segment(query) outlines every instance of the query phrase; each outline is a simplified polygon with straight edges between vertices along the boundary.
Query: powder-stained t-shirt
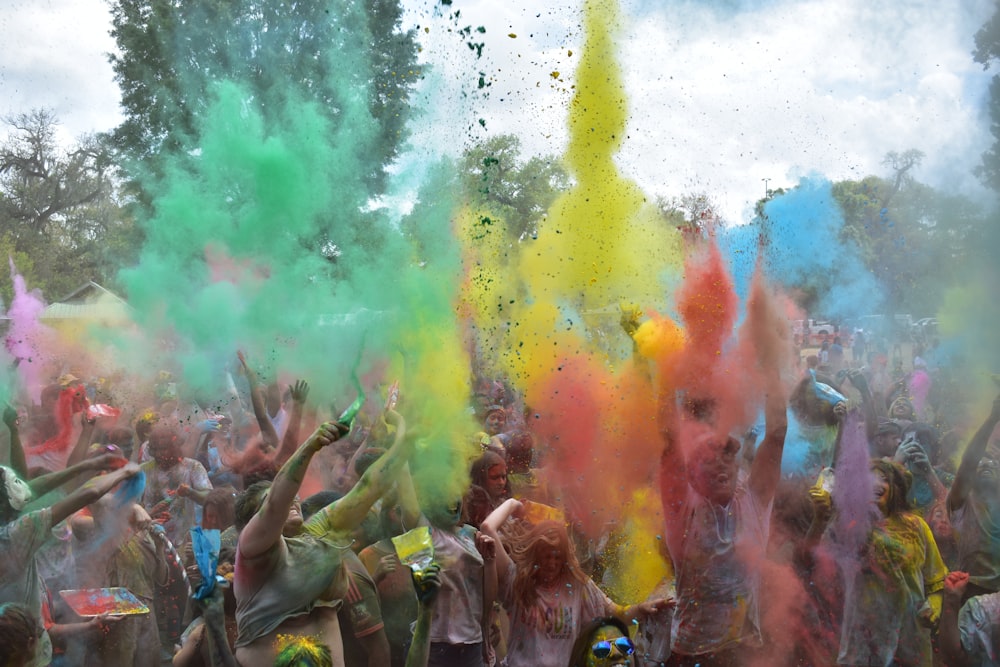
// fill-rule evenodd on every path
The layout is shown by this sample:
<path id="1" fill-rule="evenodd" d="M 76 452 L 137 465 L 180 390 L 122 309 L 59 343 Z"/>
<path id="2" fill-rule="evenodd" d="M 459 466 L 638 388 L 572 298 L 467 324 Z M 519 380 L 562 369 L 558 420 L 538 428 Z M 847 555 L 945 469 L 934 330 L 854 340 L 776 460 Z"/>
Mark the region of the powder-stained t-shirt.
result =
<path id="1" fill-rule="evenodd" d="M 522 606 L 514 594 L 515 565 L 510 563 L 506 577 L 499 593 L 500 600 L 509 613 L 511 626 L 507 658 L 508 667 L 564 667 L 568 662 L 573 645 L 581 627 L 595 618 L 612 614 L 616 605 L 588 578 L 584 584 L 567 576 L 553 587 L 537 587 L 537 599 L 532 605 Z"/>
<path id="2" fill-rule="evenodd" d="M 36 619 L 41 619 L 45 593 L 43 584 L 36 568 L 35 555 L 49 537 L 52 526 L 51 509 L 47 508 L 23 514 L 13 521 L 0 527 L 0 601 L 24 604 Z M 52 656 L 52 647 L 48 632 L 43 632 L 36 645 L 35 660 L 29 664 L 33 667 L 48 665 Z"/>
<path id="3" fill-rule="evenodd" d="M 185 458 L 171 468 L 165 469 L 157 465 L 154 460 L 142 464 L 141 468 L 146 478 L 146 483 L 142 498 L 142 504 L 145 509 L 149 510 L 162 501 L 167 500 L 171 503 L 169 509 L 170 519 L 162 525 L 168 538 L 178 550 L 189 538 L 189 530 L 197 525 L 199 507 L 195 501 L 190 498 L 176 496 L 176 490 L 182 483 L 197 491 L 205 491 L 213 488 L 204 467 L 195 459 Z"/>
<path id="4" fill-rule="evenodd" d="M 430 630 L 430 641 L 453 644 L 475 644 L 483 641 L 481 622 L 483 611 L 483 560 L 475 546 L 475 530 L 467 525 L 453 532 L 431 527 L 431 532 L 434 551 L 434 559 L 441 567 L 440 577 L 441 585 L 434 607 Z"/>
<path id="5" fill-rule="evenodd" d="M 329 528 L 328 515 L 329 507 L 318 512 L 305 523 L 300 536 L 288 538 L 282 536 L 270 550 L 252 558 L 245 558 L 237 547 L 233 589 L 237 604 L 236 615 L 238 631 L 235 647 L 243 647 L 275 630 L 287 619 L 308 614 L 316 607 L 321 606 L 340 609 L 348 586 L 347 573 L 343 565 L 344 554 L 349 548 L 349 542 L 344 542 Z"/>
<path id="6" fill-rule="evenodd" d="M 728 649 L 745 642 L 755 646 L 761 643 L 759 613 L 760 571 L 752 564 L 761 562 L 765 554 L 769 527 L 770 506 L 761 507 L 751 492 L 741 484 L 726 507 L 711 502 L 689 486 L 684 508 L 685 515 L 680 534 L 668 536 L 676 571 L 677 604 L 674 611 L 672 629 L 672 652 L 684 655 L 698 655 Z"/>
<path id="7" fill-rule="evenodd" d="M 959 613 L 958 620 L 961 644 L 963 649 L 970 659 L 969 667 L 989 667 L 1000 664 L 1000 592 L 970 598 L 962 607 Z"/>
<path id="8" fill-rule="evenodd" d="M 985 502 L 974 490 L 963 505 L 950 513 L 950 519 L 955 533 L 959 556 L 959 570 L 967 572 L 970 576 L 969 583 L 990 591 L 1000 591 L 1000 504 Z"/>
<path id="9" fill-rule="evenodd" d="M 873 526 L 857 572 L 847 584 L 838 664 L 882 666 L 890 664 L 895 659 L 904 664 L 931 667 L 932 655 L 929 632 L 920 625 L 918 615 L 928 595 L 941 591 L 947 571 L 927 524 L 917 514 L 901 513 L 889 517 Z"/>

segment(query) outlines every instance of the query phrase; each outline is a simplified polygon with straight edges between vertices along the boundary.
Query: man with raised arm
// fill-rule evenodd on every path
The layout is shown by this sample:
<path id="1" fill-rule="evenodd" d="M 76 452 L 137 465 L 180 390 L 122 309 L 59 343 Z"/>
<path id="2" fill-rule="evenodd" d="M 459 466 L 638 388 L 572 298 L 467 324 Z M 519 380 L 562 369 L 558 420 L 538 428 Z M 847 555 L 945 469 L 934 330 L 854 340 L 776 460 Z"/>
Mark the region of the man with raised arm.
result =
<path id="1" fill-rule="evenodd" d="M 991 412 L 967 446 L 947 498 L 947 505 L 958 548 L 958 569 L 968 573 L 968 583 L 965 589 L 965 599 L 971 596 L 1000 591 L 1000 448 L 991 443 L 991 437 L 1000 419 L 1000 395 L 993 402 Z"/>
<path id="2" fill-rule="evenodd" d="M 760 613 L 760 566 L 765 556 L 772 503 L 779 478 L 787 424 L 785 391 L 778 370 L 778 346 L 763 339 L 755 341 L 759 365 L 764 377 L 766 431 L 745 482 L 739 477 L 739 441 L 708 424 L 679 418 L 672 394 L 662 397 L 664 448 L 661 461 L 661 494 L 666 524 L 666 543 L 675 567 L 677 600 L 673 618 L 670 667 L 727 667 L 740 664 L 741 648 L 761 646 Z"/>
<path id="3" fill-rule="evenodd" d="M 344 550 L 351 548 L 350 532 L 360 523 L 376 500 L 391 486 L 393 478 L 409 456 L 412 442 L 406 438 L 403 418 L 394 411 L 386 415 L 396 423 L 396 438 L 390 451 L 369 468 L 355 486 L 342 498 L 320 510 L 304 524 L 297 495 L 309 463 L 318 451 L 348 433 L 347 425 L 330 422 L 322 424 L 280 469 L 273 483 L 260 482 L 249 487 L 236 502 L 236 524 L 240 532 L 237 550 L 234 584 L 238 630 L 236 656 L 242 667 L 271 667 L 280 649 L 280 638 L 312 636 L 330 648 L 334 666 L 343 667 L 344 659 L 337 614 L 347 590 L 346 572 L 342 566 Z"/>

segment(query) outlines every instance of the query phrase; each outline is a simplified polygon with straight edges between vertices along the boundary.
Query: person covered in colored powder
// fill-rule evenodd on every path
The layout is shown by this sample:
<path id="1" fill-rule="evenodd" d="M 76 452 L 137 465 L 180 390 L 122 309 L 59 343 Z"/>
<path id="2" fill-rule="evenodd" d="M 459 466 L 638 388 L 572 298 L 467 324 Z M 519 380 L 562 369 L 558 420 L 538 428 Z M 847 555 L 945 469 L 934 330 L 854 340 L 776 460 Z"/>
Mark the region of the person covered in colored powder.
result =
<path id="1" fill-rule="evenodd" d="M 234 585 L 237 607 L 238 636 L 236 642 L 236 657 L 243 667 L 271 667 L 278 653 L 276 640 L 282 635 L 315 636 L 330 649 L 334 666 L 344 666 L 342 643 L 337 614 L 348 591 L 347 573 L 343 565 L 343 552 L 350 547 L 350 539 L 345 539 L 389 487 L 393 477 L 409 456 L 413 442 L 406 438 L 403 417 L 392 411 L 388 416 L 396 423 L 396 438 L 390 451 L 369 468 L 355 486 L 342 498 L 325 507 L 304 524 L 296 497 L 310 462 L 316 453 L 348 433 L 347 425 L 330 422 L 321 425 L 280 469 L 273 483 L 260 482 L 250 486 L 237 500 L 236 519 L 240 533 L 237 550 Z"/>
<path id="2" fill-rule="evenodd" d="M 508 486 L 507 467 L 504 457 L 491 450 L 486 450 L 481 457 L 475 460 L 470 467 L 471 486 L 463 498 L 463 520 L 470 525 L 477 526 L 510 495 Z"/>
<path id="3" fill-rule="evenodd" d="M 970 574 L 965 597 L 1000 591 L 1000 447 L 991 442 L 991 436 L 1000 420 L 1000 395 L 994 401 L 990 413 L 967 446 L 947 498 L 948 512 L 957 541 L 959 569 Z"/>
<path id="4" fill-rule="evenodd" d="M 105 495 L 121 482 L 139 473 L 139 467 L 131 464 L 122 466 L 126 462 L 123 458 L 105 455 L 36 479 L 29 484 L 23 481 L 12 467 L 0 466 L 0 601 L 22 603 L 36 619 L 43 620 L 43 607 L 47 607 L 46 592 L 36 568 L 34 555 L 50 536 L 52 526 Z M 49 506 L 23 512 L 31 499 L 83 473 L 93 475 L 105 471 L 114 471 L 88 481 L 85 485 Z M 36 642 L 34 658 L 29 665 L 48 665 L 52 655 L 52 642 L 47 631 L 43 631 Z M 95 618 L 94 630 L 99 628 Z"/>
<path id="5" fill-rule="evenodd" d="M 197 507 L 203 505 L 212 487 L 206 470 L 197 460 L 184 457 L 182 451 L 183 438 L 178 430 L 162 422 L 153 427 L 149 436 L 149 450 L 152 460 L 141 465 L 146 477 L 146 486 L 142 498 L 142 504 L 155 522 L 162 523 L 167 537 L 176 548 L 180 549 L 189 538 L 189 531 L 197 524 Z"/>
<path id="6" fill-rule="evenodd" d="M 877 510 L 866 540 L 861 546 L 855 568 L 845 568 L 846 588 L 838 664 L 857 666 L 903 665 L 914 667 L 930 667 L 934 661 L 929 628 L 935 627 L 941 614 L 942 591 L 947 570 L 927 523 L 910 509 L 907 499 L 908 488 L 907 473 L 901 466 L 890 461 L 876 459 L 871 461 L 874 500 Z M 815 509 L 814 522 L 828 522 L 832 514 L 828 492 L 815 490 L 812 494 Z M 836 541 L 843 536 L 827 534 L 828 538 Z"/>
<path id="7" fill-rule="evenodd" d="M 944 585 L 944 599 L 939 628 L 938 640 L 943 660 L 950 667 L 989 667 L 1000 663 L 1000 592 L 966 598 L 966 591 L 969 581 L 969 573 L 954 571 L 947 575 Z"/>
<path id="8" fill-rule="evenodd" d="M 582 571 L 564 523 L 546 519 L 534 525 L 521 524 L 503 540 L 505 548 L 496 549 L 498 564 L 499 598 L 511 616 L 510 641 L 507 658 L 507 667 L 560 667 L 568 662 L 575 638 L 590 619 L 618 614 L 631 621 L 641 614 L 648 616 L 674 602 L 666 599 L 652 600 L 628 607 L 616 604 Z M 513 514 L 523 514 L 523 504 L 515 499 L 508 499 L 487 518 L 480 528 L 499 543 L 502 539 L 499 531 Z"/>
<path id="9" fill-rule="evenodd" d="M 779 479 L 787 425 L 786 401 L 778 371 L 758 353 L 765 376 L 765 434 L 757 450 L 745 483 L 739 478 L 739 442 L 735 438 L 718 434 L 712 426 L 698 422 L 680 423 L 671 396 L 662 398 L 664 446 L 661 462 L 661 494 L 665 516 L 667 546 L 675 567 L 677 599 L 673 619 L 670 667 L 727 667 L 738 664 L 742 648 L 760 646 L 762 642 L 760 619 L 760 565 L 767 547 L 771 506 Z M 682 431 L 695 440 L 683 448 L 691 453 L 686 457 L 679 441 Z"/>

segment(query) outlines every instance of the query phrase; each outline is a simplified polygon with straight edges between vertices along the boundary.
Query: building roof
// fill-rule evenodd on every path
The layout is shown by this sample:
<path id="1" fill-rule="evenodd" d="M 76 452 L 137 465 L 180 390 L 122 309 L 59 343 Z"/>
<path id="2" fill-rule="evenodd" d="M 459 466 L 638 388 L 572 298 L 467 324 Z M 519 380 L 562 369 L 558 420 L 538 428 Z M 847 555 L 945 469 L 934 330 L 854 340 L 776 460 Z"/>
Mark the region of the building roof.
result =
<path id="1" fill-rule="evenodd" d="M 40 320 L 71 319 L 77 319 L 116 321 L 124 321 L 129 319 L 129 312 L 130 308 L 126 302 L 109 290 L 93 281 L 89 281 L 59 301 L 48 305 L 40 315 Z"/>

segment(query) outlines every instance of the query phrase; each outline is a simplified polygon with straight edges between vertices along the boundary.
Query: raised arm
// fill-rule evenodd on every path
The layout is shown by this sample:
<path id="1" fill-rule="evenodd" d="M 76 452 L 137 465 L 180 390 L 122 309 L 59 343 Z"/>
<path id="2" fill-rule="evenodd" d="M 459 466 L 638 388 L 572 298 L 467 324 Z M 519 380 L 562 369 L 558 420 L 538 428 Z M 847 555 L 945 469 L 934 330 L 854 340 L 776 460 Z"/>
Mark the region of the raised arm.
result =
<path id="1" fill-rule="evenodd" d="M 689 483 L 685 457 L 678 440 L 678 420 L 673 395 L 660 397 L 660 420 L 663 445 L 660 462 L 660 485 L 661 501 L 664 514 L 667 545 L 672 558 L 679 557 L 680 542 L 683 538 L 684 508 L 686 502 Z"/>
<path id="2" fill-rule="evenodd" d="M 758 368 L 763 375 L 765 399 L 765 433 L 752 464 L 748 481 L 749 490 L 762 505 L 768 505 L 772 500 L 780 478 L 782 457 L 787 429 L 787 398 L 780 371 L 787 348 L 787 322 L 781 314 L 758 269 L 754 279 L 748 304 L 747 324 L 756 352 Z"/>
<path id="3" fill-rule="evenodd" d="M 124 457 L 110 454 L 105 454 L 98 457 L 88 459 L 62 470 L 42 475 L 27 482 L 35 497 L 41 496 L 73 479 L 78 475 L 83 474 L 93 475 L 103 471 L 115 470 L 122 467 L 126 462 Z"/>
<path id="4" fill-rule="evenodd" d="M 778 373 L 776 369 L 766 371 L 768 377 L 765 390 L 765 434 L 752 464 L 748 484 L 750 490 L 761 504 L 766 505 L 772 500 L 780 478 L 783 450 L 787 429 L 787 403 Z"/>
<path id="5" fill-rule="evenodd" d="M 237 354 L 246 375 L 249 384 L 252 407 L 265 447 L 269 450 L 277 449 L 279 442 L 277 433 L 270 419 L 267 414 L 265 401 L 260 391 L 259 382 L 256 372 L 249 366 L 243 352 L 239 350 Z"/>
<path id="6" fill-rule="evenodd" d="M 405 419 L 393 410 L 385 414 L 396 425 L 396 432 L 393 444 L 389 450 L 365 471 L 362 477 L 345 496 L 323 509 L 327 530 L 338 532 L 352 529 L 360 523 L 373 504 L 390 488 L 395 478 L 412 453 L 413 439 L 406 436 Z"/>
<path id="7" fill-rule="evenodd" d="M 81 430 L 77 441 L 67 460 L 66 467 L 70 467 L 83 461 L 87 456 L 88 449 L 92 443 L 95 426 L 97 419 L 89 416 L 85 409 L 81 414 Z"/>
<path id="8" fill-rule="evenodd" d="M 28 475 L 26 461 L 19 433 L 19 417 L 17 411 L 9 404 L 4 407 L 3 420 L 9 431 L 10 436 L 9 457 L 10 466 L 17 474 L 22 479 L 27 479 Z"/>
<path id="9" fill-rule="evenodd" d="M 511 498 L 506 500 L 490 513 L 482 523 L 480 529 L 483 533 L 492 538 L 498 546 L 495 550 L 497 576 L 500 584 L 504 585 L 510 566 L 511 560 L 503 546 L 502 540 L 499 534 L 499 530 L 510 517 L 523 512 L 523 503 L 517 499 Z"/>
<path id="10" fill-rule="evenodd" d="M 441 585 L 440 578 L 440 566 L 435 563 L 427 568 L 419 579 L 413 574 L 414 585 L 418 602 L 418 612 L 413 634 L 413 638 L 406 657 L 405 667 L 426 667 L 429 659 L 430 643 L 430 625 L 433 614 L 434 604 Z"/>
<path id="11" fill-rule="evenodd" d="M 92 479 L 83 486 L 61 500 L 52 505 L 52 521 L 53 525 L 67 518 L 80 509 L 95 502 L 117 486 L 121 482 L 132 477 L 138 473 L 140 469 L 138 465 L 131 463 L 110 473 Z M 93 459 L 78 465 L 84 465 L 100 459 Z"/>
<path id="12" fill-rule="evenodd" d="M 875 439 L 879 421 L 879 413 L 876 406 L 876 402 L 868 382 L 861 370 L 854 369 L 848 372 L 847 378 L 858 391 L 861 396 L 867 442 L 872 443 Z"/>
<path id="13" fill-rule="evenodd" d="M 345 425 L 328 422 L 319 426 L 315 432 L 305 441 L 279 471 L 259 510 L 250 520 L 240 533 L 239 548 L 244 557 L 251 558 L 263 554 L 276 544 L 280 538 L 290 510 L 303 481 L 305 473 L 313 457 L 319 450 L 337 440 L 349 430 Z"/>
<path id="14" fill-rule="evenodd" d="M 958 619 L 962 604 L 962 599 L 968 584 L 969 574 L 959 571 L 949 572 L 944 582 L 943 603 L 938 629 L 938 640 L 943 659 L 947 665 L 963 666 L 969 664 L 969 658 L 961 643 L 961 636 Z"/>
<path id="15" fill-rule="evenodd" d="M 275 462 L 282 465 L 291 456 L 298 441 L 303 412 L 303 408 L 309 394 L 309 384 L 302 380 L 297 380 L 290 389 L 292 401 L 292 408 L 289 416 L 288 425 L 282 440 L 281 446 L 275 456 Z"/>
<path id="16" fill-rule="evenodd" d="M 987 447 L 991 435 L 1000 419 L 1000 396 L 994 399 L 990 414 L 970 441 L 964 453 L 953 483 L 948 495 L 948 511 L 954 511 L 963 507 L 972 489 L 977 469 Z"/>

